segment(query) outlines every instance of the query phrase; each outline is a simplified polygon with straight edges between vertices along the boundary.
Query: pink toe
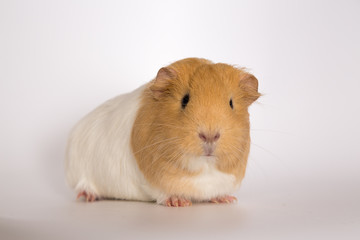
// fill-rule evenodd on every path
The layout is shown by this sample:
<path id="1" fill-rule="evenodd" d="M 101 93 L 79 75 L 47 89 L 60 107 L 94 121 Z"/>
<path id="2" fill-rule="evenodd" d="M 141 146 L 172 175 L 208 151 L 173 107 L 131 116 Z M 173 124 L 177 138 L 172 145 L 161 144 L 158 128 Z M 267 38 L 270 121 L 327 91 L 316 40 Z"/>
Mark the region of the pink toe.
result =
<path id="1" fill-rule="evenodd" d="M 219 197 L 211 199 L 210 200 L 211 203 L 232 203 L 237 201 L 237 198 L 233 196 L 221 196 L 223 197 Z"/>
<path id="2" fill-rule="evenodd" d="M 165 207 L 166 206 L 171 207 L 180 207 L 191 206 L 191 201 L 187 199 L 179 197 L 174 196 L 169 198 L 164 202 Z"/>
<path id="3" fill-rule="evenodd" d="M 93 202 L 99 200 L 99 197 L 94 194 L 90 194 L 85 191 L 82 191 L 78 193 L 77 198 L 78 199 L 82 197 L 84 197 L 85 201 L 88 202 Z"/>

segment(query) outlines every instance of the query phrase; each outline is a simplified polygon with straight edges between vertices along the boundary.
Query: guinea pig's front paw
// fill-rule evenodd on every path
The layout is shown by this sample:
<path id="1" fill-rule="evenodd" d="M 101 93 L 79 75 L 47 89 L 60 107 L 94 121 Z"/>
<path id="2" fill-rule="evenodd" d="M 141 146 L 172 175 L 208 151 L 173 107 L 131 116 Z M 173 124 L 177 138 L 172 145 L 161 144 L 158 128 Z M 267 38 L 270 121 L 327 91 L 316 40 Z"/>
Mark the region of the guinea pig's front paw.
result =
<path id="1" fill-rule="evenodd" d="M 191 206 L 192 204 L 193 203 L 189 200 L 185 198 L 173 196 L 168 198 L 163 202 L 163 205 L 170 207 L 182 207 Z"/>
<path id="2" fill-rule="evenodd" d="M 225 195 L 227 196 L 223 196 L 210 199 L 209 202 L 214 203 L 232 203 L 237 202 L 237 198 L 233 196 L 231 196 Z"/>
<path id="3" fill-rule="evenodd" d="M 82 198 L 80 197 L 84 197 L 85 201 L 88 202 L 93 202 L 101 199 L 100 198 L 100 197 L 95 194 L 86 192 L 87 191 L 82 191 L 77 195 L 77 199 Z"/>

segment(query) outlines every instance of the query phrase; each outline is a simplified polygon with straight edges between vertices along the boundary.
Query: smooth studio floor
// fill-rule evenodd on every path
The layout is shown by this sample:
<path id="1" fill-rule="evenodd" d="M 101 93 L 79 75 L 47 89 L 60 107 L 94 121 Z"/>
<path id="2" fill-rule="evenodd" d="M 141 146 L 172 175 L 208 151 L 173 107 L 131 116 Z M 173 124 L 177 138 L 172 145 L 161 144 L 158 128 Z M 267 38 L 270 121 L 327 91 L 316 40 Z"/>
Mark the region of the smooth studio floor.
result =
<path id="1" fill-rule="evenodd" d="M 16 197 L 3 196 L 0 208 L 0 231 L 1 239 L 150 239 L 358 239 L 360 235 L 360 197 L 358 185 L 349 179 L 344 179 L 331 184 L 323 182 L 323 179 L 308 179 L 306 183 L 288 181 L 284 179 L 278 182 L 268 177 L 266 182 L 245 181 L 241 190 L 237 193 L 238 203 L 232 204 L 195 204 L 191 207 L 181 208 L 169 208 L 152 203 L 123 201 L 103 201 L 88 203 L 74 200 L 75 195 L 64 187 L 63 196 L 49 190 L 50 195 L 41 194 L 37 196 L 31 195 L 30 187 L 22 192 L 30 195 L 18 193 Z"/>

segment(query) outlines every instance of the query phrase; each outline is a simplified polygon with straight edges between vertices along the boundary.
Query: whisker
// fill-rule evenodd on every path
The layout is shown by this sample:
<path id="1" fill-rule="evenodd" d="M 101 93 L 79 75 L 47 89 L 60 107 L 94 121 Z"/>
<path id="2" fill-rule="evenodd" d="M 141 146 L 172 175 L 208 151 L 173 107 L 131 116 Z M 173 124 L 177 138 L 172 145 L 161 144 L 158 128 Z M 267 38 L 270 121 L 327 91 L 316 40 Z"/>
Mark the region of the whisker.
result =
<path id="1" fill-rule="evenodd" d="M 261 149 L 272 156 L 276 159 L 282 161 L 281 158 L 269 150 L 259 145 L 254 143 L 255 142 L 251 142 L 251 144 Z"/>
<path id="2" fill-rule="evenodd" d="M 155 124 L 151 123 L 149 124 L 136 124 L 133 126 L 163 126 L 172 128 L 176 128 L 184 130 L 187 129 L 191 129 L 186 127 L 180 126 L 179 126 L 168 124 Z"/>
<path id="3" fill-rule="evenodd" d="M 239 154 L 241 156 L 237 157 L 242 159 L 243 158 L 245 153 L 244 150 L 244 149 L 239 148 L 234 145 L 230 145 L 228 146 L 232 148 L 229 149 L 235 153 Z M 229 153 L 227 154 L 225 155 L 227 156 L 233 155 L 232 156 L 235 154 L 231 154 Z M 242 161 L 241 164 L 243 164 Z"/>
<path id="4" fill-rule="evenodd" d="M 157 145 L 152 149 L 152 153 L 157 152 L 161 152 L 161 154 L 155 158 L 157 159 L 153 158 L 151 164 L 150 162 L 150 166 L 157 162 L 159 160 L 165 155 L 170 155 L 172 154 L 168 152 L 172 150 L 168 148 L 166 149 L 163 148 L 166 147 L 168 142 L 162 142 L 162 143 Z M 180 138 L 177 138 L 173 140 L 172 139 L 171 144 L 173 144 L 179 142 L 184 139 Z M 165 143 L 167 144 L 164 144 Z"/>
<path id="5" fill-rule="evenodd" d="M 266 129 L 250 129 L 250 131 L 258 131 L 271 132 L 283 134 L 289 135 L 293 135 L 292 133 L 278 130 Z"/>
<path id="6" fill-rule="evenodd" d="M 171 138 L 163 140 L 147 145 L 141 149 L 133 153 L 136 154 L 152 146 L 166 142 L 172 142 L 170 141 L 179 139 L 178 137 L 175 137 Z"/>
<path id="7" fill-rule="evenodd" d="M 242 132 L 251 131 L 257 131 L 262 132 L 260 131 L 267 132 L 271 132 L 276 133 L 289 135 L 293 135 L 292 133 L 279 130 L 267 129 L 252 129 L 254 128 L 249 129 L 240 127 L 237 127 L 233 128 L 225 128 L 224 131 L 232 131 L 236 130 L 237 131 L 242 130 Z"/>

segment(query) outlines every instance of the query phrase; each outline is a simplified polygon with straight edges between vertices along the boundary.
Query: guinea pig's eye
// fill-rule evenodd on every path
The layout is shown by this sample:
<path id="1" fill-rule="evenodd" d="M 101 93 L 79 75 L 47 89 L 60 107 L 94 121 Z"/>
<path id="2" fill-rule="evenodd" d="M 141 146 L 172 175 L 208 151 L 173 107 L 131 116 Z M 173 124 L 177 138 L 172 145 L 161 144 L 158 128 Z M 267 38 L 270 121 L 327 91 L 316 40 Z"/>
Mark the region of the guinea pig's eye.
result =
<path id="1" fill-rule="evenodd" d="M 186 107 L 189 101 L 190 96 L 188 95 L 190 94 L 186 94 L 182 99 L 181 105 L 183 109 Z"/>
<path id="2" fill-rule="evenodd" d="M 230 99 L 229 104 L 232 109 L 233 109 L 233 103 L 232 99 Z"/>

